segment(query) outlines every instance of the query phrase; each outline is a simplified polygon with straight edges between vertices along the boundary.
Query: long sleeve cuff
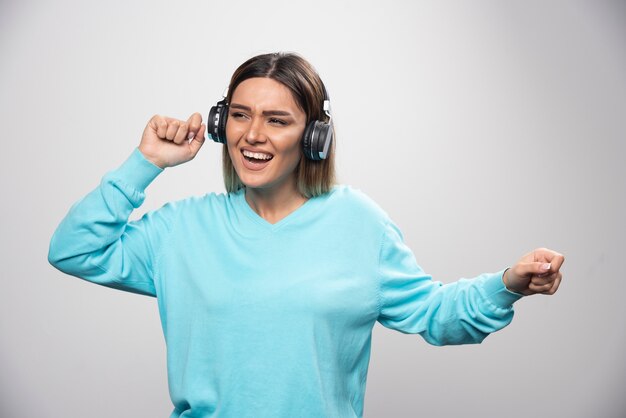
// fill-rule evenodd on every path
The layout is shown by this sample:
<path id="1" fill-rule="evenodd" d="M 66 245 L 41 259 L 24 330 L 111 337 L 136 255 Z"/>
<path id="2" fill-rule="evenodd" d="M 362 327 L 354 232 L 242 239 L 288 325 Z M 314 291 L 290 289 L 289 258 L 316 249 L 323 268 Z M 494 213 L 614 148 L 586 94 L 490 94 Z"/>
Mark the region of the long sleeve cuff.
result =
<path id="1" fill-rule="evenodd" d="M 146 159 L 139 149 L 135 148 L 133 152 L 123 164 L 114 172 L 116 177 L 124 181 L 125 184 L 132 187 L 137 191 L 143 193 L 150 183 L 164 170 Z"/>
<path id="2" fill-rule="evenodd" d="M 483 283 L 483 289 L 487 298 L 498 307 L 505 308 L 510 308 L 512 304 L 523 297 L 524 295 L 508 290 L 504 284 L 503 279 L 504 270 L 500 271 L 500 272 L 488 275 Z"/>

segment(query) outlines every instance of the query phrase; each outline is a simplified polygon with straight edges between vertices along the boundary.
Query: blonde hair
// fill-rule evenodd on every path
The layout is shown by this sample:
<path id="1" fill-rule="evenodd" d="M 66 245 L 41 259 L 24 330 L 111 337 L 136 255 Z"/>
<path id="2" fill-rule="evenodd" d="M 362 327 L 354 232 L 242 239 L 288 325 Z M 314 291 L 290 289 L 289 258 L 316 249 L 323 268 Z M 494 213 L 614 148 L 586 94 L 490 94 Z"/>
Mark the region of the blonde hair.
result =
<path id="1" fill-rule="evenodd" d="M 283 52 L 259 55 L 251 58 L 238 67 L 231 78 L 227 98 L 227 104 L 231 101 L 232 95 L 239 84 L 249 78 L 260 77 L 270 78 L 286 86 L 292 93 L 295 101 L 307 117 L 307 125 L 312 121 L 318 120 L 327 121 L 328 117 L 323 110 L 323 103 L 326 97 L 326 91 L 321 79 L 311 64 L 300 56 L 294 53 L 284 53 Z M 318 161 L 310 160 L 303 155 L 296 169 L 296 187 L 303 196 L 309 198 L 327 193 L 335 183 L 335 167 L 334 163 L 335 145 L 335 135 L 333 127 L 333 140 L 326 159 Z M 237 174 L 228 151 L 228 147 L 224 145 L 222 158 L 224 183 L 227 192 L 231 193 L 245 187 Z"/>

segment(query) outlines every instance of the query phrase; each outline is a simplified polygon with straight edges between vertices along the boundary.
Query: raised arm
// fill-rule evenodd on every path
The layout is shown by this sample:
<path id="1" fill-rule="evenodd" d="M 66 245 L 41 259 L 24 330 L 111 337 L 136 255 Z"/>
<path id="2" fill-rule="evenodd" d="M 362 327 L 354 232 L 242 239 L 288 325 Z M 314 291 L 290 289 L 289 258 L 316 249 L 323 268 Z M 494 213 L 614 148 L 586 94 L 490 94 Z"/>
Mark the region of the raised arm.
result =
<path id="1" fill-rule="evenodd" d="M 170 205 L 145 215 L 137 221 L 128 222 L 129 215 L 144 202 L 146 187 L 167 167 L 187 162 L 196 155 L 204 139 L 204 128 L 199 114 L 195 114 L 186 122 L 155 116 L 148 122 L 140 145 L 119 168 L 106 174 L 97 188 L 73 205 L 52 236 L 48 257 L 49 262 L 61 271 L 101 285 L 152 296 L 156 295 L 153 277 L 158 252 L 169 231 Z"/>

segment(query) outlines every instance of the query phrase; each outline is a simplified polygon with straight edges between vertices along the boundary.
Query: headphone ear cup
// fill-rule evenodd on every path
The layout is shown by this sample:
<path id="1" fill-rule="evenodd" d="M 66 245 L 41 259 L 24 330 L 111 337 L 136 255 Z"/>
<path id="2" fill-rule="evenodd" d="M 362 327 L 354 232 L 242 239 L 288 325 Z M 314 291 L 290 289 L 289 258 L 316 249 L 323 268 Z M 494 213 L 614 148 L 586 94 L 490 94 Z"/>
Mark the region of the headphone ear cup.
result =
<path id="1" fill-rule="evenodd" d="M 219 139 L 221 143 L 226 144 L 226 125 L 228 117 L 228 106 L 225 105 L 220 113 L 220 116 L 218 122 L 218 133 Z"/>
<path id="2" fill-rule="evenodd" d="M 312 121 L 305 131 L 303 139 L 303 147 L 305 151 L 305 155 L 312 160 L 317 161 L 327 158 L 323 153 L 329 147 L 332 140 L 332 134 L 331 125 L 322 121 Z"/>
<path id="3" fill-rule="evenodd" d="M 311 121 L 307 126 L 304 132 L 302 139 L 302 146 L 303 152 L 306 158 L 311 160 L 315 160 L 312 148 L 312 139 L 313 133 L 315 126 L 316 121 Z"/>
<path id="4" fill-rule="evenodd" d="M 316 128 L 314 132 L 312 140 L 313 144 L 313 149 L 317 159 L 320 160 L 325 159 L 327 156 L 323 154 L 325 150 L 329 149 L 330 143 L 332 140 L 332 134 L 331 125 L 325 122 L 321 121 L 316 121 Z"/>
<path id="5" fill-rule="evenodd" d="M 218 142 L 217 128 L 216 124 L 217 110 L 218 112 L 217 106 L 213 106 L 210 110 L 207 120 L 207 126 L 206 128 L 208 137 L 216 142 Z"/>
<path id="6" fill-rule="evenodd" d="M 226 105 L 224 99 L 210 109 L 207 121 L 207 135 L 216 142 L 226 144 L 226 133 L 225 128 L 228 115 L 228 106 Z"/>

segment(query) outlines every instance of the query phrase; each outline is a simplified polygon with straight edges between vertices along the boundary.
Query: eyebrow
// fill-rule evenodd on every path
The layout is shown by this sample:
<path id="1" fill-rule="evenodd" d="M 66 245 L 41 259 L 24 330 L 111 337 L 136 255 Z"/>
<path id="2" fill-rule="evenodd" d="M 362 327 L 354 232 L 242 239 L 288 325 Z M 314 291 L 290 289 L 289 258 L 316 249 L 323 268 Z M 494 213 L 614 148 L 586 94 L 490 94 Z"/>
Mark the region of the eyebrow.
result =
<path id="1" fill-rule="evenodd" d="M 266 110 L 261 113 L 265 116 L 291 116 L 293 115 L 289 112 L 281 110 Z M 238 109 L 250 112 L 252 111 L 250 107 L 243 105 L 235 103 L 234 103 L 230 105 L 230 108 Z"/>

